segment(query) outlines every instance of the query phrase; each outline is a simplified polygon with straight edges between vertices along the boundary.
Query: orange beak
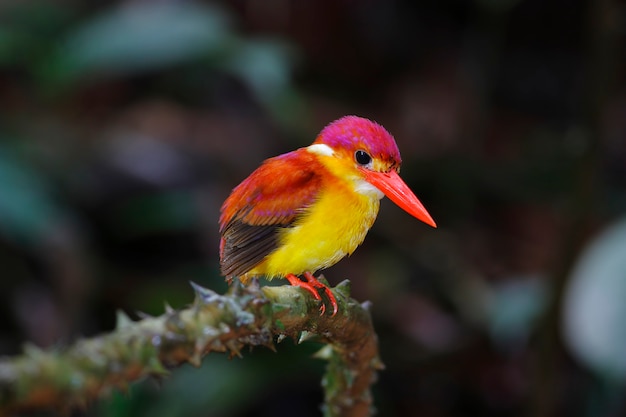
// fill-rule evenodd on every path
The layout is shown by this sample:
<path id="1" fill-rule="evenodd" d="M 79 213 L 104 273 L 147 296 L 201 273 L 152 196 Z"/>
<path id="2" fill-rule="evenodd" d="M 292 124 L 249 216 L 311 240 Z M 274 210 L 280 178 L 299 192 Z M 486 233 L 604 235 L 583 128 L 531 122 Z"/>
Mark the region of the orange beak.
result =
<path id="1" fill-rule="evenodd" d="M 366 181 L 373 185 L 381 191 L 397 205 L 408 213 L 425 223 L 435 228 L 437 227 L 434 221 L 422 204 L 407 185 L 403 181 L 395 170 L 385 173 L 370 171 L 372 170 L 361 169 L 365 177 Z"/>

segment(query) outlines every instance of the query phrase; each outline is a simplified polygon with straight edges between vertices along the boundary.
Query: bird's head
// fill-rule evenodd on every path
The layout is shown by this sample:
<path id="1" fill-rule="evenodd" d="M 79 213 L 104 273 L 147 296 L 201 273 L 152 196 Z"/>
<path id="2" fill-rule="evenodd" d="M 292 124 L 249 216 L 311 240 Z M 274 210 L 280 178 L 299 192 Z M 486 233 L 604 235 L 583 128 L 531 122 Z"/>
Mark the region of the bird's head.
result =
<path id="1" fill-rule="evenodd" d="M 375 191 L 382 196 L 381 192 L 388 197 L 401 208 L 418 219 L 436 228 L 435 222 L 421 203 L 400 177 L 399 172 L 401 164 L 401 157 L 396 143 L 392 135 L 382 126 L 367 119 L 355 116 L 346 116 L 331 123 L 322 130 L 313 144 L 309 147 L 311 151 L 326 156 L 331 157 L 343 175 L 353 177 L 356 181 L 357 187 L 356 191 L 365 193 Z"/>

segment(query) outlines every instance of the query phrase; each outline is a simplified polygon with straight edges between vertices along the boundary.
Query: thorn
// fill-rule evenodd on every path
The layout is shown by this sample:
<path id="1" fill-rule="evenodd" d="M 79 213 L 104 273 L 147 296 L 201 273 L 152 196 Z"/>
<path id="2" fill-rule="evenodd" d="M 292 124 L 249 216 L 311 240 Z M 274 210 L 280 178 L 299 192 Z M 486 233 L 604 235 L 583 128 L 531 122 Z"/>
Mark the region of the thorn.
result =
<path id="1" fill-rule="evenodd" d="M 229 290 L 228 292 L 233 295 L 238 296 L 242 294 L 243 292 L 243 285 L 240 279 L 233 279 L 229 286 Z"/>
<path id="2" fill-rule="evenodd" d="M 135 313 L 139 318 L 143 320 L 148 319 L 154 318 L 155 317 L 147 313 L 140 311 L 136 311 Z"/>
<path id="3" fill-rule="evenodd" d="M 166 329 L 170 331 L 175 333 L 180 331 L 185 328 L 185 323 L 181 319 L 179 311 L 174 311 L 173 313 L 168 315 L 165 319 L 164 325 Z"/>
<path id="4" fill-rule="evenodd" d="M 227 348 L 224 345 L 219 339 L 215 339 L 210 345 L 210 351 L 219 352 L 226 352 Z"/>
<path id="5" fill-rule="evenodd" d="M 190 280 L 190 285 L 191 285 L 196 295 L 196 299 L 205 304 L 206 304 L 214 300 L 218 295 L 217 293 L 210 289 L 201 286 L 197 284 Z"/>
<path id="6" fill-rule="evenodd" d="M 367 311 L 370 311 L 373 305 L 373 303 L 371 301 L 367 300 L 363 302 L 362 301 L 361 306 L 362 308 Z"/>
<path id="7" fill-rule="evenodd" d="M 242 343 L 238 342 L 235 340 L 229 340 L 226 344 L 231 353 L 230 357 L 236 356 L 240 358 L 242 358 L 242 354 L 241 354 L 240 350 L 243 345 Z"/>
<path id="8" fill-rule="evenodd" d="M 174 313 L 175 310 L 171 307 L 167 301 L 165 301 L 164 304 L 164 309 L 167 314 L 171 314 Z"/>
<path id="9" fill-rule="evenodd" d="M 169 374 L 169 371 L 167 370 L 159 359 L 155 357 L 152 357 L 148 362 L 147 366 L 148 370 L 152 375 L 157 376 L 165 376 Z"/>
<path id="10" fill-rule="evenodd" d="M 347 298 L 351 297 L 350 296 L 351 290 L 351 283 L 350 281 L 346 279 L 339 283 L 334 289 L 338 292 L 343 296 Z"/>
<path id="11" fill-rule="evenodd" d="M 115 325 L 116 330 L 118 330 L 126 328 L 132 326 L 133 322 L 126 313 L 121 310 L 117 310 L 116 313 L 116 327 Z"/>
<path id="12" fill-rule="evenodd" d="M 319 340 L 319 335 L 315 333 L 307 331 L 302 331 L 298 339 L 297 344 L 300 344 L 304 342 L 311 341 Z"/>
<path id="13" fill-rule="evenodd" d="M 378 356 L 371 360 L 371 367 L 377 370 L 383 370 L 385 369 L 385 365 L 384 364 Z"/>
<path id="14" fill-rule="evenodd" d="M 284 334 L 279 334 L 277 338 L 277 343 L 280 343 L 288 337 Z"/>
<path id="15" fill-rule="evenodd" d="M 209 337 L 205 337 L 199 336 L 196 340 L 194 347 L 194 353 L 196 354 L 200 354 L 205 351 L 211 340 L 211 338 Z"/>
<path id="16" fill-rule="evenodd" d="M 326 286 L 330 286 L 329 282 L 327 280 L 323 274 L 320 274 L 317 279 L 319 281 Z"/>
<path id="17" fill-rule="evenodd" d="M 334 352 L 332 347 L 330 346 L 332 345 L 326 345 L 323 347 L 317 352 L 313 355 L 314 358 L 326 360 L 330 360 L 333 356 Z"/>
<path id="18" fill-rule="evenodd" d="M 198 352 L 194 352 L 189 358 L 188 361 L 192 366 L 196 367 L 200 367 L 201 363 L 201 356 Z"/>

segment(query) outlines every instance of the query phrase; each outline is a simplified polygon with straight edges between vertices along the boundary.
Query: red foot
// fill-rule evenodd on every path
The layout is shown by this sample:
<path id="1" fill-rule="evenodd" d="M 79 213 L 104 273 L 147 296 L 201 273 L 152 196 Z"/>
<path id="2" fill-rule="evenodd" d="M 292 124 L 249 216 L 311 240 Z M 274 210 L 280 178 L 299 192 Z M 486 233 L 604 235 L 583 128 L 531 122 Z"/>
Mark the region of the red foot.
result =
<path id="1" fill-rule="evenodd" d="M 327 296 L 333 308 L 332 316 L 336 315 L 338 309 L 338 305 L 335 297 L 329 288 L 314 277 L 312 273 L 307 271 L 303 274 L 306 281 L 302 281 L 295 274 L 287 274 L 285 278 L 288 280 L 291 285 L 301 287 L 311 293 L 316 300 L 323 300 L 316 289 L 322 289 Z M 325 314 L 326 307 L 323 302 L 320 308 L 321 315 Z"/>

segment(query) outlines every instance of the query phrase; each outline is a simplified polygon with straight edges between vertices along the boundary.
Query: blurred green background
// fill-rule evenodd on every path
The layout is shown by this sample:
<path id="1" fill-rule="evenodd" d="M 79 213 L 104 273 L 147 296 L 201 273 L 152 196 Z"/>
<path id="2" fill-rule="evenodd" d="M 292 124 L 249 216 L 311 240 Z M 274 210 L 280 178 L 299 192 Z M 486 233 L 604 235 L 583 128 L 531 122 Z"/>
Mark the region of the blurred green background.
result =
<path id="1" fill-rule="evenodd" d="M 375 387 L 375 402 L 381 416 L 626 416 L 626 88 L 624 67 L 625 3 L 607 0 L 402 0 L 78 1 L 3 0 L 0 7 L 0 355 L 18 354 L 25 340 L 46 348 L 112 330 L 116 311 L 161 313 L 164 301 L 181 308 L 193 300 L 189 280 L 222 292 L 227 288 L 218 270 L 218 219 L 221 202 L 263 159 L 309 144 L 325 124 L 345 114 L 356 114 L 377 120 L 395 136 L 404 158 L 402 174 L 440 226 L 434 231 L 386 201 L 365 243 L 355 254 L 324 273 L 333 285 L 350 278 L 355 299 L 371 301 L 385 367 Z M 200 369 L 183 367 L 159 385 L 150 380 L 133 385 L 130 394 L 114 394 L 75 415 L 96 416 L 319 416 L 323 362 L 310 358 L 318 346 L 284 341 L 275 353 L 260 348 L 237 360 L 209 354 Z"/>

